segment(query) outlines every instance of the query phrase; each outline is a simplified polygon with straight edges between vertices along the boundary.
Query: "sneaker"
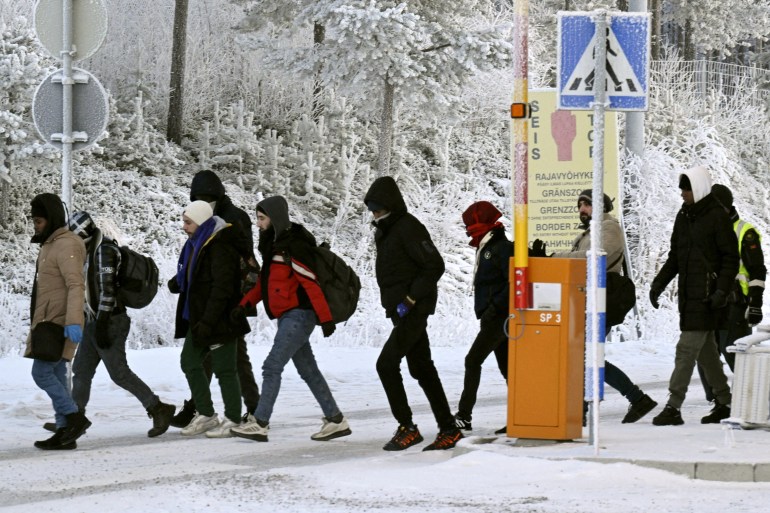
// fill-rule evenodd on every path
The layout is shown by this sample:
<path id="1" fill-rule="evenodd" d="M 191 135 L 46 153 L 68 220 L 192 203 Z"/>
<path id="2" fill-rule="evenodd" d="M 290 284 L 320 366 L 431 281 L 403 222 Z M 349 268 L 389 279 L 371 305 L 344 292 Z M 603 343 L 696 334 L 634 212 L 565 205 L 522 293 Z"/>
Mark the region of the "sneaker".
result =
<path id="1" fill-rule="evenodd" d="M 494 432 L 497 435 L 503 434 L 507 434 L 507 425 L 499 429 Z"/>
<path id="2" fill-rule="evenodd" d="M 262 426 L 255 418 L 255 421 L 250 423 L 231 428 L 231 432 L 234 436 L 260 442 L 268 442 L 268 435 L 269 425 Z"/>
<path id="3" fill-rule="evenodd" d="M 169 425 L 178 428 L 184 428 L 190 424 L 194 417 L 196 413 L 194 403 L 191 399 L 190 401 L 184 401 L 183 406 L 176 415 L 173 416 Z"/>
<path id="4" fill-rule="evenodd" d="M 231 433 L 231 428 L 239 426 L 240 424 L 234 422 L 227 418 L 224 418 L 222 422 L 213 428 L 205 432 L 205 436 L 208 438 L 229 438 L 234 436 L 232 432 Z"/>
<path id="5" fill-rule="evenodd" d="M 147 411 L 148 416 L 153 420 L 153 427 L 148 432 L 148 437 L 154 437 L 162 435 L 167 431 L 169 427 L 176 408 L 172 405 L 163 403 L 159 401 L 154 407 Z"/>
<path id="6" fill-rule="evenodd" d="M 56 433 L 55 432 L 57 431 L 57 427 L 55 422 L 47 422 L 43 424 L 43 428 L 48 431 Z"/>
<path id="7" fill-rule="evenodd" d="M 252 414 L 247 411 L 242 417 L 241 420 L 241 424 L 246 424 L 254 422 L 256 422 L 256 419 L 253 414 Z"/>
<path id="8" fill-rule="evenodd" d="M 471 431 L 472 429 L 471 419 L 463 417 L 459 412 L 454 416 L 454 424 L 457 429 L 462 430 Z"/>
<path id="9" fill-rule="evenodd" d="M 214 428 L 219 424 L 218 416 L 215 412 L 212 416 L 207 416 L 200 414 L 196 414 L 188 425 L 182 429 L 181 434 L 185 436 L 192 436 L 200 434 Z"/>
<path id="10" fill-rule="evenodd" d="M 437 436 L 434 442 L 423 448 L 423 451 L 440 450 L 445 450 L 454 448 L 457 442 L 464 437 L 462 433 L 459 429 L 449 429 L 451 430 L 440 431 Z"/>
<path id="11" fill-rule="evenodd" d="M 393 437 L 383 448 L 385 451 L 400 451 L 424 441 L 416 425 L 409 427 L 400 424 Z"/>
<path id="12" fill-rule="evenodd" d="M 701 424 L 711 424 L 720 423 L 721 420 L 728 418 L 731 414 L 731 409 L 729 405 L 725 405 L 721 404 L 717 401 L 715 401 L 715 405 L 709 414 L 705 416 L 701 420 Z"/>
<path id="13" fill-rule="evenodd" d="M 651 398 L 646 393 L 643 396 L 629 405 L 628 411 L 621 423 L 634 423 L 646 415 L 659 404 Z"/>
<path id="14" fill-rule="evenodd" d="M 61 440 L 66 428 L 60 428 L 55 431 L 53 436 L 46 440 L 33 442 L 35 447 L 44 450 L 71 450 L 77 448 L 76 442 L 73 441 L 62 445 Z"/>
<path id="15" fill-rule="evenodd" d="M 652 423 L 657 426 L 676 425 L 682 425 L 684 422 L 681 416 L 680 410 L 669 405 L 666 405 L 660 414 L 653 418 Z"/>
<path id="16" fill-rule="evenodd" d="M 67 425 L 64 429 L 64 431 L 61 436 L 61 445 L 67 445 L 81 437 L 92 424 L 90 420 L 86 418 L 82 411 L 78 411 L 74 413 L 66 415 Z"/>
<path id="17" fill-rule="evenodd" d="M 346 419 L 343 416 L 340 421 L 335 423 L 330 419 L 325 417 L 321 419 L 323 423 L 321 429 L 317 432 L 311 435 L 311 439 L 317 441 L 326 441 L 341 437 L 350 435 L 352 432 Z"/>

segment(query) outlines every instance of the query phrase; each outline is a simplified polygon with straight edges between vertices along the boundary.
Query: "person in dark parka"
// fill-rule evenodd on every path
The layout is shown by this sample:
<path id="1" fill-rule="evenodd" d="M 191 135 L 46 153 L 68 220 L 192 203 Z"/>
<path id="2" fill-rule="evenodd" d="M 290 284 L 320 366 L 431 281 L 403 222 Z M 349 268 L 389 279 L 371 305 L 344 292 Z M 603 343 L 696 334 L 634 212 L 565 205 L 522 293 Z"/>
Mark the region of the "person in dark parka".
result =
<path id="1" fill-rule="evenodd" d="M 479 201 L 472 204 L 462 215 L 467 234 L 472 238 L 469 244 L 476 249 L 473 284 L 474 290 L 474 308 L 476 317 L 480 322 L 480 329 L 465 359 L 465 370 L 464 385 L 455 419 L 456 427 L 465 430 L 472 430 L 472 411 L 476 401 L 483 363 L 491 352 L 495 354 L 498 367 L 503 377 L 507 382 L 508 350 L 507 336 L 504 329 L 509 307 L 509 261 L 513 253 L 511 241 L 506 237 L 504 228 L 500 220 L 502 213 L 488 201 Z"/>
<path id="2" fill-rule="evenodd" d="M 190 189 L 190 201 L 207 201 L 213 210 L 213 214 L 231 225 L 235 235 L 232 240 L 241 258 L 240 266 L 242 283 L 240 292 L 243 294 L 254 286 L 259 270 L 259 265 L 256 260 L 253 247 L 253 235 L 251 219 L 245 211 L 235 206 L 225 192 L 225 188 L 218 176 L 212 170 L 202 170 L 193 177 Z M 237 364 L 240 387 L 246 412 L 243 421 L 252 421 L 260 396 L 244 336 L 237 339 Z M 179 412 L 172 420 L 171 425 L 180 428 L 188 425 L 196 411 L 194 399 L 186 400 Z M 207 357 L 204 361 L 204 369 L 209 380 L 212 376 L 211 362 Z"/>
<path id="3" fill-rule="evenodd" d="M 701 419 L 701 423 L 718 423 L 730 415 L 731 392 L 718 353 L 714 335 L 739 268 L 738 244 L 730 219 L 711 193 L 711 180 L 707 168 L 700 166 L 691 169 L 680 175 L 679 185 L 684 202 L 675 220 L 668 257 L 652 283 L 650 290 L 650 300 L 653 307 L 658 308 L 658 300 L 665 288 L 674 278 L 678 276 L 678 304 L 681 334 L 676 348 L 675 365 L 669 384 L 670 395 L 666 407 L 653 420 L 653 425 L 680 425 L 684 423 L 680 411 L 696 362 L 702 365 L 715 397 L 715 405 L 711 413 Z"/>
<path id="4" fill-rule="evenodd" d="M 393 414 L 400 424 L 394 436 L 383 448 L 387 450 L 403 450 L 422 441 L 422 436 L 413 421 L 400 369 L 401 360 L 406 358 L 410 373 L 424 390 L 439 428 L 438 437 L 423 450 L 451 449 L 463 435 L 456 427 L 440 378 L 431 357 L 427 326 L 428 317 L 434 313 L 437 301 L 437 284 L 444 271 L 444 262 L 424 225 L 409 212 L 393 177 L 385 176 L 374 180 L 364 199 L 368 209 L 373 212 L 377 253 L 376 274 L 382 304 L 394 327 L 380 354 L 376 366 Z"/>
<path id="5" fill-rule="evenodd" d="M 186 208 L 183 215 L 183 228 L 189 237 L 179 258 L 177 273 L 168 283 L 170 292 L 179 294 L 176 317 L 175 338 L 185 338 L 181 356 L 181 365 L 196 404 L 197 413 L 186 427 L 182 429 L 182 434 L 190 436 L 206 432 L 206 437 L 217 438 L 233 436 L 230 429 L 241 423 L 241 396 L 236 367 L 237 338 L 250 331 L 244 318 L 239 323 L 230 319 L 230 311 L 239 303 L 241 282 L 239 267 L 239 255 L 233 243 L 235 231 L 219 217 L 214 215 L 208 202 L 194 201 Z M 225 417 L 220 424 L 212 402 L 208 380 L 203 368 L 203 360 L 210 357 L 213 370 L 218 379 L 225 409 Z"/>

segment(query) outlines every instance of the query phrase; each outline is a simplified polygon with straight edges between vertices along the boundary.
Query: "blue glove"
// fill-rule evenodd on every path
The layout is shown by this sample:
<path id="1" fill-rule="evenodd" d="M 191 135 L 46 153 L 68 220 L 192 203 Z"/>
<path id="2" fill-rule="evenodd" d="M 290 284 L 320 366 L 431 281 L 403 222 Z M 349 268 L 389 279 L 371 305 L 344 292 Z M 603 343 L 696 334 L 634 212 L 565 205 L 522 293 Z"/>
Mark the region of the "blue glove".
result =
<path id="1" fill-rule="evenodd" d="M 68 325 L 64 327 L 64 333 L 65 337 L 69 339 L 76 344 L 79 344 L 82 340 L 82 329 L 80 325 Z"/>
<path id="2" fill-rule="evenodd" d="M 407 296 L 402 302 L 397 305 L 396 309 L 398 316 L 402 318 L 408 314 L 411 309 L 415 304 L 413 300 Z"/>

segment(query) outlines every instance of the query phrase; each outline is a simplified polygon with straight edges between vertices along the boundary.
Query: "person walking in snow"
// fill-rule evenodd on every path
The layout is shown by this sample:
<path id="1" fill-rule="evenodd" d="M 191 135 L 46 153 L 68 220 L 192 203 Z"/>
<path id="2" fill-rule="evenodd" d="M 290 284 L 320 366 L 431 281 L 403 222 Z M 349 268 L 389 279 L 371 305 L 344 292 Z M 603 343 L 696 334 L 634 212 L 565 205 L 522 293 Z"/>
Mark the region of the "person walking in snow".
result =
<path id="1" fill-rule="evenodd" d="M 269 424 L 280 388 L 283 370 L 289 361 L 293 362 L 301 378 L 306 382 L 324 414 L 321 429 L 310 436 L 312 440 L 325 441 L 352 434 L 348 422 L 340 410 L 325 379 L 319 370 L 309 339 L 316 325 L 320 323 L 324 337 L 330 337 L 335 330 L 331 312 L 315 274 L 312 248 L 317 245 L 314 236 L 301 225 L 290 221 L 287 200 L 281 196 L 272 196 L 257 203 L 257 225 L 260 231 L 258 249 L 262 256 L 263 266 L 255 287 L 244 296 L 239 306 L 231 312 L 234 319 L 245 320 L 247 312 L 261 301 L 269 318 L 278 320 L 278 327 L 273 344 L 262 366 L 263 375 L 262 394 L 252 421 L 231 430 L 236 436 L 262 442 L 268 441 Z"/>
<path id="2" fill-rule="evenodd" d="M 630 403 L 626 414 L 621 423 L 634 423 L 646 415 L 656 407 L 658 403 L 645 393 L 618 367 L 605 359 L 605 382 L 624 396 Z M 601 218 L 602 248 L 606 253 L 607 266 L 606 271 L 620 273 L 623 268 L 625 245 L 625 236 L 618 219 L 610 214 L 613 209 L 613 203 L 608 195 L 604 193 L 602 205 L 603 213 Z M 570 251 L 558 252 L 549 256 L 557 258 L 587 258 L 587 254 L 591 247 L 591 238 L 590 227 L 593 216 L 592 195 L 593 191 L 588 189 L 581 192 L 577 201 L 578 213 L 583 231 L 574 240 Z M 543 241 L 536 240 L 533 244 L 533 248 L 542 248 L 536 256 L 546 256 Z M 605 328 L 605 338 L 609 333 L 612 327 L 608 322 Z M 606 294 L 611 294 L 609 289 Z"/>
<path id="3" fill-rule="evenodd" d="M 213 210 L 214 215 L 233 225 L 237 235 L 234 242 L 241 258 L 241 293 L 244 294 L 253 287 L 260 267 L 254 256 L 252 226 L 251 220 L 245 211 L 235 206 L 226 194 L 225 189 L 219 177 L 212 170 L 202 170 L 194 175 L 190 189 L 190 201 L 202 200 L 209 203 Z M 259 400 L 259 389 L 255 379 L 251 362 L 248 353 L 245 337 L 241 336 L 237 338 L 237 366 L 239 382 L 245 410 L 243 422 L 252 420 Z M 180 428 L 185 427 L 192 419 L 196 411 L 195 403 L 192 398 L 183 402 L 183 406 L 172 420 L 171 425 Z M 213 374 L 210 357 L 205 357 L 204 362 L 204 370 L 210 383 Z"/>
<path id="4" fill-rule="evenodd" d="M 728 364 L 731 371 L 734 371 L 735 353 L 729 352 L 725 349 L 739 339 L 752 333 L 752 327 L 760 323 L 763 317 L 762 306 L 767 271 L 761 246 L 761 237 L 753 225 L 741 219 L 733 203 L 733 194 L 727 186 L 720 184 L 713 184 L 711 191 L 713 196 L 729 216 L 738 241 L 739 263 L 739 270 L 728 298 L 728 303 L 716 334 L 719 352 Z M 714 400 L 710 385 L 701 365 L 697 366 L 708 401 Z"/>
<path id="5" fill-rule="evenodd" d="M 675 365 L 669 381 L 669 398 L 666 406 L 653 420 L 654 425 L 680 425 L 684 423 L 680 412 L 696 362 L 702 365 L 715 399 L 715 405 L 710 413 L 701 419 L 701 423 L 717 423 L 730 416 L 731 392 L 718 355 L 715 333 L 739 268 L 738 241 L 729 218 L 711 192 L 712 184 L 708 169 L 699 165 L 680 174 L 679 185 L 684 202 L 675 219 L 668 257 L 650 286 L 650 302 L 654 308 L 659 308 L 659 297 L 674 278 L 678 276 L 678 301 L 681 334 L 676 347 Z"/>
<path id="6" fill-rule="evenodd" d="M 196 407 L 197 412 L 188 425 L 181 430 L 182 435 L 192 436 L 204 433 L 210 438 L 232 437 L 231 429 L 241 423 L 241 393 L 236 369 L 237 339 L 251 330 L 244 318 L 239 322 L 231 320 L 229 313 L 237 305 L 241 295 L 240 257 L 236 248 L 236 231 L 220 217 L 214 216 L 211 206 L 206 201 L 194 201 L 185 208 L 182 218 L 184 231 L 189 235 L 179 258 L 176 276 L 168 282 L 170 292 L 179 294 L 176 316 L 175 338 L 185 338 L 181 354 L 181 367 L 187 379 Z M 224 404 L 224 417 L 220 423 L 212 402 L 209 381 L 203 368 L 203 359 L 210 358 L 213 371 L 218 380 Z"/>
<path id="7" fill-rule="evenodd" d="M 129 367 L 126 356 L 126 342 L 130 328 L 130 319 L 118 296 L 118 274 L 121 263 L 120 249 L 114 241 L 104 236 L 88 212 L 80 211 L 72 215 L 69 221 L 69 230 L 85 241 L 87 253 L 85 268 L 86 290 L 85 315 L 86 319 L 83 337 L 73 363 L 73 381 L 72 396 L 80 411 L 85 411 L 90 398 L 92 381 L 99 363 L 103 362 L 113 382 L 135 396 L 142 404 L 153 421 L 153 427 L 147 432 L 150 438 L 166 433 L 175 410 L 174 406 L 161 402 L 159 398 Z"/>
<path id="8" fill-rule="evenodd" d="M 46 193 L 36 196 L 31 202 L 31 218 L 35 232 L 30 242 L 40 244 L 30 306 L 30 334 L 27 339 L 24 356 L 34 358 L 31 372 L 36 385 L 51 398 L 56 417 L 56 431 L 49 439 L 35 442 L 35 447 L 46 450 L 67 450 L 76 448 L 76 441 L 91 424 L 70 396 L 66 375 L 66 362 L 71 360 L 82 337 L 82 328 L 84 320 L 83 307 L 85 292 L 83 269 L 86 253 L 84 241 L 68 230 L 64 207 L 60 198 L 56 194 Z M 33 357 L 31 344 L 33 334 L 51 324 L 63 327 L 65 340 L 60 360 L 50 362 Z"/>
<path id="9" fill-rule="evenodd" d="M 483 362 L 494 352 L 500 373 L 507 382 L 508 360 L 508 339 L 504 328 L 508 316 L 509 300 L 509 260 L 513 254 L 511 241 L 507 238 L 502 224 L 499 220 L 503 214 L 488 201 L 478 201 L 469 206 L 461 215 L 467 233 L 471 238 L 470 245 L 476 249 L 473 280 L 474 296 L 474 309 L 476 317 L 480 322 L 480 329 L 465 358 L 464 384 L 457 412 L 454 417 L 456 428 L 470 431 L 472 427 L 472 411 L 476 402 Z"/>
<path id="10" fill-rule="evenodd" d="M 400 190 L 392 176 L 383 176 L 374 181 L 365 196 L 364 203 L 374 216 L 376 256 L 376 276 L 380 291 L 381 304 L 394 327 L 379 356 L 376 367 L 393 414 L 399 425 L 393 437 L 382 449 L 389 451 L 403 450 L 423 441 L 418 426 L 414 424 L 401 373 L 401 360 L 406 359 L 410 373 L 419 383 L 427 397 L 439 429 L 436 439 L 422 450 L 451 449 L 464 436 L 456 426 L 440 379 L 432 358 L 427 330 L 428 317 L 435 312 L 438 292 L 437 284 L 445 269 L 444 262 L 424 225 L 408 211 Z"/>

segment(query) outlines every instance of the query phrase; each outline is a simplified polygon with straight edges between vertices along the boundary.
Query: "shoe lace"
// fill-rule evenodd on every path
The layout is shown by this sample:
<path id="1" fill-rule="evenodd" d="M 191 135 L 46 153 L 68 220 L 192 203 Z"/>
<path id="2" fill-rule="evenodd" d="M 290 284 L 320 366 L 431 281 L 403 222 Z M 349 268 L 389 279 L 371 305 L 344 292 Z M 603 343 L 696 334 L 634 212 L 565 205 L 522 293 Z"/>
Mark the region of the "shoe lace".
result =
<path id="1" fill-rule="evenodd" d="M 410 429 L 404 426 L 399 426 L 392 440 L 392 442 L 400 446 L 408 445 L 411 442 L 417 437 L 418 433 L 417 429 Z"/>

